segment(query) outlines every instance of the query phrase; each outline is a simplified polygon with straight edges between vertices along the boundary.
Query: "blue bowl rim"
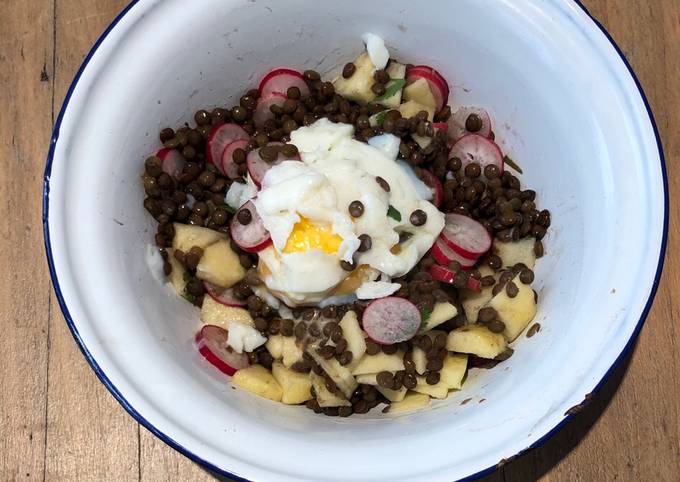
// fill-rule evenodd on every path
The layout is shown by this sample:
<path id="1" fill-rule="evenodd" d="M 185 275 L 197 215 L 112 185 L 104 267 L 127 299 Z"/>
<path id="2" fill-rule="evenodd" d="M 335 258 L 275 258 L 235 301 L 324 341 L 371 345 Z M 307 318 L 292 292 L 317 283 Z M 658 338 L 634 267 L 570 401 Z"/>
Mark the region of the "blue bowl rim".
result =
<path id="1" fill-rule="evenodd" d="M 44 173 L 43 198 L 43 225 L 44 241 L 51 279 L 58 302 L 71 333 L 85 358 L 99 379 L 126 411 L 137 421 L 162 441 L 188 458 L 213 472 L 237 481 L 250 482 L 251 481 L 214 465 L 198 456 L 162 432 L 141 415 L 125 398 L 109 379 L 88 350 L 80 336 L 63 297 L 56 272 L 51 246 L 48 220 L 49 208 L 50 177 L 55 150 L 63 117 L 73 93 L 85 69 L 101 44 L 116 26 L 140 0 L 131 0 L 128 4 L 114 19 L 99 37 L 83 61 L 68 90 L 58 116 L 53 130 Z M 632 351 L 654 301 L 663 271 L 668 238 L 669 212 L 668 182 L 664 152 L 659 130 L 646 94 L 634 70 L 621 49 L 607 30 L 590 12 L 583 4 L 581 0 L 569 0 L 581 9 L 605 36 L 622 60 L 635 83 L 646 108 L 655 136 L 661 164 L 664 201 L 664 215 L 662 241 L 654 281 L 647 301 L 634 330 L 620 354 L 589 395 L 595 395 Z M 565 426 L 577 414 L 565 414 L 561 421 L 543 436 L 527 447 L 510 457 L 514 459 L 527 451 L 540 447 Z M 472 481 L 494 472 L 503 464 L 499 463 L 458 480 L 458 482 Z"/>

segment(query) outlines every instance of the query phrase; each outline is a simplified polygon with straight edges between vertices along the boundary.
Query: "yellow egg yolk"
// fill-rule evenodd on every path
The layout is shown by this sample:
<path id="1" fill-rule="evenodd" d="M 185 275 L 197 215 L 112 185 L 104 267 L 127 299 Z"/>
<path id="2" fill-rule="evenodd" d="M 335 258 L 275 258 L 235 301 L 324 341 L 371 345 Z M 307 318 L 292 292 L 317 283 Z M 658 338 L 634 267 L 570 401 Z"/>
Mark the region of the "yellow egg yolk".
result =
<path id="1" fill-rule="evenodd" d="M 329 254 L 336 253 L 339 249 L 342 242 L 342 238 L 333 232 L 331 226 L 314 224 L 307 219 L 302 217 L 300 221 L 295 224 L 287 241 L 283 251 L 285 253 L 305 252 L 313 249 L 317 249 Z"/>

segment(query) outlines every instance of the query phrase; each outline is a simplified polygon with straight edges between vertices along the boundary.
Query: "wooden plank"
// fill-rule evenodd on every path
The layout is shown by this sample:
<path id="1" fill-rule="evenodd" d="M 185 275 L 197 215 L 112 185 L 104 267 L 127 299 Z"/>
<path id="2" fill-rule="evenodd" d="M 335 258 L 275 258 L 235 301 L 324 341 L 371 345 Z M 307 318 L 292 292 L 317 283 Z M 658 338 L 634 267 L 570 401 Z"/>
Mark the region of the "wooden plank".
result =
<path id="1" fill-rule="evenodd" d="M 178 480 L 189 480 L 193 482 L 208 481 L 213 481 L 214 477 L 210 472 L 186 458 L 178 452 L 172 449 L 145 429 L 141 427 L 140 438 L 140 480 L 145 481 Z"/>
<path id="2" fill-rule="evenodd" d="M 28 2 L 21 0 L 0 1 L 0 86 L 0 158 L 4 166 L 0 171 L 0 206 L 6 217 L 0 225 L 0 252 L 4 255 L 3 268 L 0 272 L 0 320 L 2 324 L 0 343 L 0 480 L 41 479 L 44 473 L 45 417 L 48 348 L 47 344 L 50 286 L 42 252 L 41 207 L 41 183 L 45 149 L 48 145 L 51 129 L 51 117 L 53 46 L 52 40 L 53 20 L 51 2 Z"/>
<path id="3" fill-rule="evenodd" d="M 138 451 L 138 427 L 98 380 L 78 349 L 63 319 L 54 295 L 51 300 L 52 309 L 48 403 L 48 426 L 46 458 L 47 479 L 70 480 L 139 480 Z M 90 47 L 114 16 L 124 5 L 124 0 L 56 0 L 56 40 L 55 109 L 59 108 L 74 75 Z"/>

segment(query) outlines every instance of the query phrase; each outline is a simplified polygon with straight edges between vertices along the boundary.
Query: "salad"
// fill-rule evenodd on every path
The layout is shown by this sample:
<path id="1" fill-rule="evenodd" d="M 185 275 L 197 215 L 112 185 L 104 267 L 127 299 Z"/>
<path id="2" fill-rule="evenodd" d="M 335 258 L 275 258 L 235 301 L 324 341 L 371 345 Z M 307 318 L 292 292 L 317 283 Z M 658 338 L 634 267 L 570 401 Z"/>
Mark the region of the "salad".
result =
<path id="1" fill-rule="evenodd" d="M 161 130 L 162 149 L 145 160 L 142 181 L 145 192 L 144 207 L 157 222 L 154 253 L 161 258 L 164 274 L 178 295 L 201 310 L 195 338 L 196 350 L 237 387 L 283 404 L 303 405 L 317 413 L 338 417 L 364 413 L 381 404 L 387 413 L 417 410 L 462 388 L 468 369 L 493 367 L 513 355 L 511 345 L 535 318 L 538 296 L 532 288 L 535 261 L 545 254 L 542 241 L 550 224 L 550 212 L 537 208 L 535 191 L 523 188 L 518 177 L 522 170 L 496 145 L 490 114 L 482 107 L 461 106 L 451 109 L 449 84 L 434 67 L 408 64 L 391 57 L 381 38 L 369 33 L 363 37 L 367 48 L 352 62 L 345 64 L 332 82 L 313 70 L 272 69 L 232 107 L 196 111 L 194 124 Z M 531 336 L 540 326 L 535 323 L 528 331 Z"/>

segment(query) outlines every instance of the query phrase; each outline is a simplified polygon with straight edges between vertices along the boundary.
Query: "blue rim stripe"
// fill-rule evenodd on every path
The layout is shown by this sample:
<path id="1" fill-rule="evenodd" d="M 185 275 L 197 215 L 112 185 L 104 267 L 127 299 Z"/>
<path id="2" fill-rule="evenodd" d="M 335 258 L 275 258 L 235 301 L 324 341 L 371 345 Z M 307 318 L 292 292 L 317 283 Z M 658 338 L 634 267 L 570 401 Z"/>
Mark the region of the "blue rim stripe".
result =
<path id="1" fill-rule="evenodd" d="M 55 294 L 68 326 L 79 348 L 96 375 L 119 403 L 134 419 L 162 441 L 191 460 L 218 474 L 242 482 L 250 481 L 218 467 L 196 455 L 159 430 L 134 409 L 108 378 L 86 347 L 80 336 L 63 297 L 56 272 L 51 248 L 49 228 L 49 204 L 50 178 L 56 145 L 59 137 L 62 120 L 74 91 L 85 69 L 101 44 L 122 19 L 140 0 L 131 0 L 129 4 L 122 10 L 100 36 L 86 56 L 68 90 L 56 121 L 48 153 L 44 175 L 43 204 L 43 223 L 44 241 L 49 269 Z M 590 394 L 596 394 L 631 351 L 646 320 L 655 298 L 663 270 L 668 239 L 669 213 L 669 193 L 665 157 L 658 127 L 647 97 L 641 84 L 631 65 L 618 45 L 606 29 L 588 10 L 580 0 L 572 0 L 591 20 L 605 36 L 618 54 L 629 72 L 637 87 L 646 109 L 654 132 L 661 163 L 664 200 L 664 216 L 662 240 L 658 264 L 649 297 L 638 322 L 629 340 L 617 358 Z M 521 455 L 530 450 L 540 447 L 565 426 L 576 415 L 567 415 L 552 429 L 528 447 L 515 454 L 513 458 Z M 497 470 L 498 464 L 461 479 L 459 482 L 476 480 Z"/>

